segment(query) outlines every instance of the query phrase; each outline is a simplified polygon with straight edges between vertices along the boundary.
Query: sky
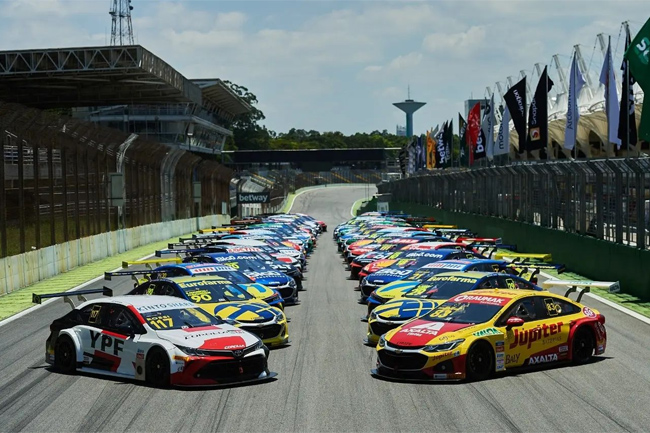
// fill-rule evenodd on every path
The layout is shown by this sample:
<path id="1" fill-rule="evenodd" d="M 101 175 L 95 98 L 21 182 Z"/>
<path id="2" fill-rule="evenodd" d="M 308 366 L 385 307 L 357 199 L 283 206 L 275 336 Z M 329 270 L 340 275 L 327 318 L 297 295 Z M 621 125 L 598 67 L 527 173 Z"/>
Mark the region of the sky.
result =
<path id="1" fill-rule="evenodd" d="M 599 32 L 611 37 L 615 62 L 619 65 L 623 49 L 621 22 L 628 20 L 633 36 L 650 16 L 648 1 L 549 0 L 357 1 L 278 0 L 196 1 L 132 0 L 135 41 L 167 62 L 188 78 L 219 78 L 243 85 L 255 94 L 266 117 L 262 123 L 275 132 L 286 132 L 291 128 L 322 131 L 340 131 L 346 134 L 386 130 L 394 134 L 396 125 L 404 125 L 404 114 L 391 104 L 406 99 L 409 87 L 411 98 L 427 104 L 414 115 L 414 130 L 417 134 L 459 115 L 466 99 L 484 97 L 487 89 L 511 76 L 515 83 L 523 69 L 533 90 L 539 78 L 534 71 L 534 64 L 549 65 L 550 78 L 559 83 L 551 58 L 556 53 L 567 76 L 574 45 L 578 43 L 595 83 L 604 59 L 595 39 Z M 0 0 L 0 50 L 94 46 L 108 45 L 110 38 L 112 0 Z"/>

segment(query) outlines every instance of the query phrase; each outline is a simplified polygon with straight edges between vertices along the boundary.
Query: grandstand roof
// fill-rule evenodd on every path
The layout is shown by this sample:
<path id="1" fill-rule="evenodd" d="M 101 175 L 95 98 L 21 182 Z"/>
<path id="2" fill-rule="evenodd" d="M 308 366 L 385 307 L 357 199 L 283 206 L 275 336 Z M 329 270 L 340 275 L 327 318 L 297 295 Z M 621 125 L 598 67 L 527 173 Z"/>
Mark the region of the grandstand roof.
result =
<path id="1" fill-rule="evenodd" d="M 140 45 L 127 46 L 108 46 L 0 51 L 0 100 L 19 103 L 41 109 L 70 107 L 153 104 L 162 103 L 195 103 L 213 110 L 223 110 L 233 116 L 249 111 L 250 107 L 218 79 L 210 80 L 211 85 L 203 85 L 192 82 L 164 61 Z"/>

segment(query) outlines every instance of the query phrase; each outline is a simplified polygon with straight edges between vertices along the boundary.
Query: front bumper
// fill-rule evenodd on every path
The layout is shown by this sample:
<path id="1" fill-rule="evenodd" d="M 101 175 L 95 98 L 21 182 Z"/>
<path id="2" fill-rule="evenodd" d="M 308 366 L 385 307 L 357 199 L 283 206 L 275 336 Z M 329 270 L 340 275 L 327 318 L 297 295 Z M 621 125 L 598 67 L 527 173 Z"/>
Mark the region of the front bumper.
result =
<path id="1" fill-rule="evenodd" d="M 465 379 L 465 354 L 461 355 L 459 350 L 440 353 L 428 353 L 417 350 L 389 350 L 379 347 L 376 368 L 370 371 L 375 376 L 404 381 L 457 381 Z"/>
<path id="2" fill-rule="evenodd" d="M 239 359 L 216 356 L 196 357 L 186 357 L 184 365 L 180 371 L 171 374 L 170 381 L 173 386 L 215 386 L 257 382 L 268 380 L 278 375 L 269 371 L 266 356 L 258 353 L 243 357 Z"/>
<path id="3" fill-rule="evenodd" d="M 289 343 L 288 327 L 286 321 L 279 323 L 266 324 L 262 326 L 246 323 L 241 323 L 239 327 L 255 335 L 261 339 L 266 346 L 271 347 L 277 347 L 285 345 Z"/>

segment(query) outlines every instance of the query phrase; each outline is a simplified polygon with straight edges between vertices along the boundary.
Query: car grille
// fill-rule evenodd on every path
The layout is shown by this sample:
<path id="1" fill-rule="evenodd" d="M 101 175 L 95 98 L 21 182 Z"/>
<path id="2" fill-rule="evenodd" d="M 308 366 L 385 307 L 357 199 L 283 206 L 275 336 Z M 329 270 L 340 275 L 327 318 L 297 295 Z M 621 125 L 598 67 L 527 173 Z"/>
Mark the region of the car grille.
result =
<path id="1" fill-rule="evenodd" d="M 369 297 L 372 292 L 382 285 L 383 284 L 377 284 L 379 285 L 375 285 L 369 286 L 371 285 L 365 285 L 361 286 L 361 291 L 364 296 Z"/>
<path id="2" fill-rule="evenodd" d="M 241 328 L 257 336 L 261 339 L 264 339 L 276 337 L 282 330 L 283 325 L 277 324 L 270 325 L 259 327 L 252 327 L 254 326 L 249 327 L 245 325 Z"/>
<path id="3" fill-rule="evenodd" d="M 202 368 L 195 373 L 195 378 L 210 379 L 221 383 L 228 382 L 233 382 L 257 378 L 262 373 L 266 371 L 267 365 L 267 361 L 264 355 L 258 355 L 237 360 L 213 361 Z"/>
<path id="4" fill-rule="evenodd" d="M 370 324 L 371 331 L 372 329 L 373 334 L 380 336 L 399 326 L 399 325 L 395 324 L 391 324 L 378 322 L 374 322 Z"/>
<path id="5" fill-rule="evenodd" d="M 415 370 L 422 369 L 425 365 L 428 359 L 426 356 L 418 353 L 403 353 L 399 354 L 384 350 L 380 350 L 378 355 L 382 365 L 393 370 Z"/>
<path id="6" fill-rule="evenodd" d="M 294 288 L 290 287 L 285 287 L 281 288 L 275 288 L 280 294 L 284 299 L 290 298 L 294 296 Z"/>

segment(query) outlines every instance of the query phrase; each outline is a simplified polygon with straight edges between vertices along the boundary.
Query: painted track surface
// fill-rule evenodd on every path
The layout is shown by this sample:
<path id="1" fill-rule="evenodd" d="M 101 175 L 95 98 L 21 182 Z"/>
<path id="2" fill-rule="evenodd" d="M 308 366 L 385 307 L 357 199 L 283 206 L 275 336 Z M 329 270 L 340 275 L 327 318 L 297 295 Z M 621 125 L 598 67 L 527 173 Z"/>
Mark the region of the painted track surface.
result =
<path id="1" fill-rule="evenodd" d="M 569 431 L 573 432 L 614 431 L 647 431 L 650 421 L 650 326 L 590 299 L 584 302 L 606 314 L 609 342 L 606 355 L 590 365 L 554 368 L 510 375 L 475 384 L 403 384 L 373 379 L 368 372 L 375 362 L 374 349 L 362 345 L 366 324 L 359 321 L 366 308 L 355 303 L 359 293 L 353 291 L 331 237 L 331 231 L 320 237 L 317 250 L 311 258 L 301 305 L 288 308 L 292 346 L 270 352 L 270 366 L 279 375 L 276 381 L 258 385 L 218 390 L 157 390 L 139 384 L 89 376 L 66 376 L 49 372 L 44 361 L 44 345 L 50 321 L 70 310 L 68 306 L 58 301 L 0 328 L 0 431 L 180 431 L 395 431 Z M 331 229 L 339 222 L 349 219 L 352 202 L 366 195 L 366 187 L 354 188 L 327 188 L 303 194 L 297 198 L 293 210 L 306 212 L 325 221 Z M 133 285 L 125 278 L 121 283 L 109 282 L 120 293 Z"/>

